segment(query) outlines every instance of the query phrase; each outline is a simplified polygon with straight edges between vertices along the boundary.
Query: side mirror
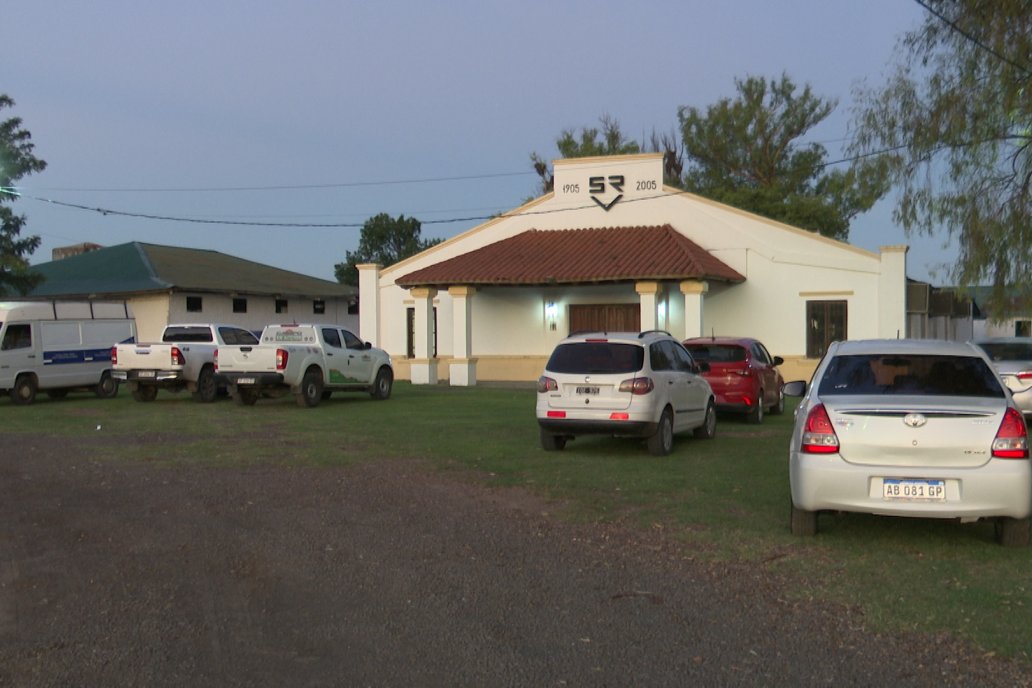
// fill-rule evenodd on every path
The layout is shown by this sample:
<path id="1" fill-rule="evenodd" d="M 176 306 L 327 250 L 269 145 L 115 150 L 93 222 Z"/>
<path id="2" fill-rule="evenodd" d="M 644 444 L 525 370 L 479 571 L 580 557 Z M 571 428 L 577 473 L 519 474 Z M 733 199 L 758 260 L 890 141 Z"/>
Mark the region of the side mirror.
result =
<path id="1" fill-rule="evenodd" d="M 780 356 L 774 356 L 773 359 L 773 365 L 775 366 L 779 366 L 783 364 L 784 363 L 784 359 Z"/>
<path id="2" fill-rule="evenodd" d="M 367 341 L 363 343 L 362 348 L 364 350 L 368 350 L 372 348 L 372 346 L 370 342 Z"/>
<path id="3" fill-rule="evenodd" d="M 804 396 L 807 390 L 807 382 L 800 380 L 785 383 L 783 390 L 784 396 L 800 397 Z"/>

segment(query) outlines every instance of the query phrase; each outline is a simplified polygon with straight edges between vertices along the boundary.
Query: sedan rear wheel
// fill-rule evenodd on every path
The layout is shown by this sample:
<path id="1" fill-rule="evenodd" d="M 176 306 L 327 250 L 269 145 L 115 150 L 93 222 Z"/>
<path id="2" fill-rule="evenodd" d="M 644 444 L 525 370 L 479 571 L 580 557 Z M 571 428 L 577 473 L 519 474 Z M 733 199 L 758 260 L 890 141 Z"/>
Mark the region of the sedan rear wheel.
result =
<path id="1" fill-rule="evenodd" d="M 764 413 L 764 391 L 760 389 L 755 406 L 751 409 L 747 417 L 747 421 L 752 424 L 762 424 Z"/>
<path id="2" fill-rule="evenodd" d="M 697 439 L 713 439 L 716 434 L 717 414 L 713 403 L 711 400 L 708 404 L 703 425 L 695 429 L 693 433 Z"/>
<path id="3" fill-rule="evenodd" d="M 996 539 L 999 544 L 1006 547 L 1023 547 L 1030 545 L 1030 535 L 1032 535 L 1032 524 L 1029 517 L 1018 519 L 1006 517 L 996 519 L 995 526 Z"/>
<path id="4" fill-rule="evenodd" d="M 790 528 L 793 535 L 807 537 L 816 535 L 817 531 L 817 512 L 800 509 L 793 502 L 791 510 Z"/>
<path id="5" fill-rule="evenodd" d="M 785 408 L 785 398 L 783 386 L 778 388 L 778 398 L 776 403 L 769 411 L 771 415 L 783 415 Z"/>

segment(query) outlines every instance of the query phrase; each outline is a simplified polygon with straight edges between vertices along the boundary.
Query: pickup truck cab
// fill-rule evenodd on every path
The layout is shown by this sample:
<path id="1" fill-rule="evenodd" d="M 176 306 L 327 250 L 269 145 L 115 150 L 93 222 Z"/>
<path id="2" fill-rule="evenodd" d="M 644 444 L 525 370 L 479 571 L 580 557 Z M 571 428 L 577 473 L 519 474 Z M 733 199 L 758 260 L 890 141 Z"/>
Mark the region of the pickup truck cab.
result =
<path id="1" fill-rule="evenodd" d="M 220 380 L 227 384 L 233 397 L 241 404 L 252 405 L 262 396 L 272 397 L 293 393 L 299 406 L 314 407 L 335 391 L 367 391 L 374 399 L 383 400 L 390 397 L 394 376 L 390 356 L 384 351 L 364 342 L 348 330 L 332 324 L 267 325 L 258 345 L 220 346 L 216 354 L 217 370 Z"/>
<path id="2" fill-rule="evenodd" d="M 221 345 L 254 345 L 259 342 L 254 334 L 239 326 L 223 324 L 170 324 L 164 328 L 160 342 L 118 344 L 112 350 L 113 375 L 116 380 L 127 383 L 134 398 L 142 402 L 154 401 L 159 389 L 175 392 L 189 390 L 196 401 L 208 403 L 216 400 L 218 392 L 214 361 L 216 349 Z"/>

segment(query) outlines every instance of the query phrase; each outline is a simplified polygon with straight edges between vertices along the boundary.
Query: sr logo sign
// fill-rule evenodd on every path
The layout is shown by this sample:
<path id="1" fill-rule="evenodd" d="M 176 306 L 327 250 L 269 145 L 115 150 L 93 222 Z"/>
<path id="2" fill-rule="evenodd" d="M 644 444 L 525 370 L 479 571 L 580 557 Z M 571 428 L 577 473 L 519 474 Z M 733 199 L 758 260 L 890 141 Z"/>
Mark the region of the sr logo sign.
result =
<path id="1" fill-rule="evenodd" d="M 594 202 L 606 211 L 610 210 L 623 197 L 623 188 L 625 183 L 625 179 L 623 175 L 611 175 L 607 177 L 603 176 L 594 176 L 589 178 L 589 191 Z M 618 194 L 607 203 L 600 199 L 598 196 L 607 194 L 606 190 L 607 184 Z"/>

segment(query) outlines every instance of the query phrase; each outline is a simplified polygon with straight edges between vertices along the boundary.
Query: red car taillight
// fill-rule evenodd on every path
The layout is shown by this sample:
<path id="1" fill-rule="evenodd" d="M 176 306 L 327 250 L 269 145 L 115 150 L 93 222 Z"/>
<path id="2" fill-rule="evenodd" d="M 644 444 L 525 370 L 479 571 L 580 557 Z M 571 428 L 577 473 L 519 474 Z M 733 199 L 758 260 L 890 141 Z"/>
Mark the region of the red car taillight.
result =
<path id="1" fill-rule="evenodd" d="M 538 378 L 537 387 L 537 393 L 543 393 L 558 390 L 558 383 L 553 379 L 546 376 L 542 376 Z"/>
<path id="2" fill-rule="evenodd" d="M 811 453 L 824 454 L 837 452 L 839 448 L 839 442 L 827 412 L 823 404 L 817 404 L 809 413 L 807 417 L 802 438 L 801 448 L 804 453 Z"/>
<path id="3" fill-rule="evenodd" d="M 1008 407 L 992 445 L 992 456 L 996 458 L 1017 459 L 1029 459 L 1027 428 L 1023 416 L 1016 410 Z"/>
<path id="4" fill-rule="evenodd" d="M 174 346 L 171 349 L 171 365 L 185 365 L 185 359 L 182 353 L 178 347 Z"/>
<path id="5" fill-rule="evenodd" d="M 288 351 L 281 349 L 276 349 L 276 370 L 284 370 L 287 366 L 288 358 L 289 356 Z"/>
<path id="6" fill-rule="evenodd" d="M 619 392 L 628 392 L 635 395 L 642 395 L 650 393 L 654 388 L 654 384 L 651 378 L 644 377 L 640 378 L 635 378 L 622 381 L 619 387 Z"/>

